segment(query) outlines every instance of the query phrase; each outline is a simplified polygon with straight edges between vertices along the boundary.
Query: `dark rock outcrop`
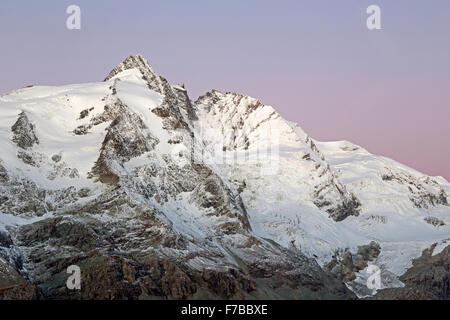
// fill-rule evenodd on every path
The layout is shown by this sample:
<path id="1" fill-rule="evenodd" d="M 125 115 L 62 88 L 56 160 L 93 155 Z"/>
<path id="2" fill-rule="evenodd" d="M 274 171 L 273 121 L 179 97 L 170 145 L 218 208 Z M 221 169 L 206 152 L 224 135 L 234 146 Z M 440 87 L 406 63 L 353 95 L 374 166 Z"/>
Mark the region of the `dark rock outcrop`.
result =
<path id="1" fill-rule="evenodd" d="M 335 275 L 339 279 L 343 281 L 348 282 L 352 281 L 356 279 L 355 273 L 365 269 L 368 265 L 368 262 L 375 260 L 379 255 L 381 253 L 381 249 L 379 244 L 373 241 L 367 245 L 359 246 L 356 254 L 352 254 L 348 249 L 342 252 L 336 252 L 331 260 L 325 267 L 328 271 Z"/>
<path id="2" fill-rule="evenodd" d="M 386 167 L 384 171 L 381 175 L 383 181 L 403 185 L 410 195 L 409 198 L 416 208 L 420 208 L 427 209 L 438 205 L 449 206 L 446 193 L 439 185 L 438 183 L 429 177 L 421 179 L 417 179 L 410 175 L 402 172 L 394 172 Z"/>
<path id="3" fill-rule="evenodd" d="M 115 172 L 113 162 L 120 166 L 123 162 L 135 157 L 139 156 L 146 152 L 153 150 L 159 139 L 154 138 L 139 116 L 131 113 L 123 107 L 123 110 L 111 123 L 107 129 L 107 133 L 102 145 L 101 153 L 94 167 L 91 172 L 91 176 L 96 176 L 101 181 L 105 183 L 113 183 L 118 181 L 118 174 Z"/>
<path id="4" fill-rule="evenodd" d="M 25 112 L 21 112 L 15 124 L 11 128 L 13 135 L 13 142 L 17 144 L 20 148 L 24 149 L 31 148 L 35 144 L 40 143 L 34 131 L 34 126 L 29 120 Z"/>
<path id="5" fill-rule="evenodd" d="M 436 227 L 440 227 L 445 225 L 445 222 L 438 218 L 434 217 L 428 217 L 424 219 L 426 222 Z"/>
<path id="6" fill-rule="evenodd" d="M 36 299 L 36 290 L 35 286 L 30 283 L 23 277 L 17 271 L 6 259 L 2 258 L 2 250 L 0 250 L 0 300 L 27 300 Z M 1 243 L 0 246 L 4 246 Z"/>

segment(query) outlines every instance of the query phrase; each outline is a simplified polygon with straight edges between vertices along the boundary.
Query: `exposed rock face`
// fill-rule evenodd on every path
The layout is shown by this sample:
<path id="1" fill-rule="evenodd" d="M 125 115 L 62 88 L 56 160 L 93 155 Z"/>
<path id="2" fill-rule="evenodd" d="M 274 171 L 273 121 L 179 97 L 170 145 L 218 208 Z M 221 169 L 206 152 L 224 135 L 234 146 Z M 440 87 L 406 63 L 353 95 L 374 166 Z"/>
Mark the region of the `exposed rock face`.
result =
<path id="1" fill-rule="evenodd" d="M 148 88 L 160 94 L 164 98 L 159 109 L 159 114 L 164 116 L 166 118 L 164 122 L 166 129 L 171 129 L 186 128 L 187 125 L 183 116 L 180 110 L 180 108 L 189 114 L 193 117 L 193 109 L 186 91 L 176 89 L 172 88 L 166 79 L 156 74 L 155 72 L 148 62 L 143 56 L 138 54 L 138 55 L 129 57 L 115 68 L 111 72 L 105 80 L 108 81 L 120 73 L 127 70 L 136 69 L 140 72 L 144 81 L 146 81 Z"/>
<path id="2" fill-rule="evenodd" d="M 324 297 L 339 298 L 355 298 L 345 286 L 325 273 L 313 262 L 292 253 L 288 254 L 281 251 L 282 260 L 274 264 L 270 258 L 240 268 L 210 269 L 196 270 L 180 260 L 161 256 L 153 251 L 136 250 L 142 243 L 132 245 L 135 250 L 126 253 L 116 250 L 126 244 L 121 242 L 119 235 L 108 226 L 102 228 L 98 221 L 92 220 L 89 224 L 70 218 L 57 217 L 40 221 L 20 228 L 14 231 L 14 244 L 24 255 L 15 258 L 21 260 L 19 270 L 26 271 L 29 281 L 24 280 L 10 265 L 2 266 L 5 276 L 0 284 L 0 298 L 27 299 L 33 298 L 44 299 L 184 299 L 201 298 L 230 299 L 259 298 L 277 296 L 291 292 L 290 298 Z M 78 291 L 68 290 L 66 286 L 67 275 L 66 270 L 69 265 L 78 265 L 82 271 L 82 288 Z M 121 232 L 130 235 L 133 231 L 129 229 Z M 148 234 L 146 240 L 156 240 Z M 143 223 L 149 218 L 142 218 Z M 263 284 L 265 289 L 261 290 Z"/>
<path id="3" fill-rule="evenodd" d="M 336 221 L 341 221 L 352 215 L 359 216 L 361 204 L 355 195 L 348 191 L 344 185 L 339 182 L 329 166 L 325 163 L 325 159 L 312 139 L 302 132 L 299 136 L 293 127 L 287 124 L 273 108 L 263 105 L 259 100 L 236 93 L 223 93 L 215 89 L 198 98 L 196 102 L 197 111 L 206 122 L 196 124 L 201 131 L 214 131 L 215 140 L 208 141 L 213 146 L 220 143 L 223 151 L 234 151 L 241 152 L 254 148 L 269 148 L 270 143 L 285 143 L 287 146 L 300 141 L 308 151 L 302 159 L 312 164 L 313 172 L 310 178 L 315 187 L 312 196 L 314 205 L 328 213 L 329 217 Z M 209 135 L 207 139 L 213 139 Z"/>
<path id="4" fill-rule="evenodd" d="M 72 132 L 76 135 L 85 135 L 95 126 L 101 125 L 101 124 L 115 120 L 118 116 L 127 111 L 121 101 L 114 96 L 115 95 L 110 93 L 105 97 L 101 100 L 106 102 L 102 112 L 98 114 L 94 114 L 88 119 L 89 112 L 85 117 L 80 118 L 80 120 L 89 120 L 88 122 L 75 128 Z M 109 88 L 114 92 L 115 88 L 115 83 Z"/>
<path id="5" fill-rule="evenodd" d="M 8 182 L 9 178 L 7 170 L 1 165 L 1 162 L 0 164 L 0 182 L 4 183 Z"/>
<path id="6" fill-rule="evenodd" d="M 326 211 L 333 220 L 337 222 L 345 220 L 348 216 L 358 216 L 361 209 L 361 204 L 359 200 L 355 195 L 348 191 L 346 187 L 339 181 L 329 165 L 325 166 L 323 164 L 320 160 L 324 161 L 325 157 L 318 148 L 314 141 L 308 136 L 305 138 L 305 143 L 310 146 L 312 152 L 305 155 L 304 160 L 315 162 L 315 169 L 317 170 L 319 179 L 323 177 L 316 185 L 314 191 L 314 204 L 319 208 Z M 335 201 L 336 197 L 339 201 Z"/>
<path id="7" fill-rule="evenodd" d="M 115 76 L 124 71 L 132 69 L 138 69 L 147 83 L 150 89 L 155 91 L 159 93 L 164 96 L 168 95 L 171 96 L 172 89 L 165 79 L 157 75 L 149 64 L 147 60 L 141 55 L 134 56 L 130 56 L 124 61 L 112 70 L 108 76 L 106 77 L 104 81 L 107 81 L 111 79 Z"/>
<path id="8" fill-rule="evenodd" d="M 28 179 L 14 176 L 9 178 L 8 181 L 0 184 L 0 212 L 8 212 L 15 215 L 36 216 L 41 216 L 49 212 L 56 211 L 78 201 L 81 197 L 78 190 L 74 187 L 62 188 L 58 190 L 47 190 L 39 186 L 34 182 Z"/>
<path id="9" fill-rule="evenodd" d="M 124 162 L 153 150 L 154 146 L 158 143 L 158 139 L 152 136 L 149 130 L 138 115 L 130 113 L 124 106 L 120 105 L 123 111 L 112 121 L 107 130 L 107 134 L 103 143 L 100 155 L 91 173 L 98 177 L 101 182 L 117 182 L 118 178 L 113 168 L 114 164 L 120 165 Z"/>
<path id="10" fill-rule="evenodd" d="M 212 128 L 216 129 L 223 146 L 227 150 L 248 149 L 250 143 L 249 139 L 252 134 L 257 129 L 258 125 L 251 125 L 249 120 L 254 116 L 253 112 L 264 105 L 258 100 L 243 95 L 232 93 L 224 93 L 214 90 L 198 98 L 195 104 L 200 112 L 210 115 L 212 124 Z M 260 123 L 259 125 L 271 119 L 280 116 L 273 111 L 268 113 Z M 200 123 L 197 125 L 201 126 L 204 124 Z"/>
<path id="11" fill-rule="evenodd" d="M 376 259 L 379 255 L 381 251 L 380 245 L 374 241 L 369 244 L 358 247 L 358 250 L 356 254 L 352 254 L 348 249 L 343 252 L 336 252 L 331 261 L 326 265 L 326 269 L 337 276 L 337 278 L 348 282 L 352 281 L 356 279 L 355 273 L 365 269 L 369 265 L 366 263 Z"/>
<path id="12" fill-rule="evenodd" d="M 360 246 L 358 249 L 357 255 L 361 256 L 364 261 L 371 261 L 375 259 L 380 255 L 381 249 L 379 244 L 373 241 L 368 245 Z"/>
<path id="13" fill-rule="evenodd" d="M 409 198 L 416 208 L 424 208 L 426 209 L 433 206 L 440 205 L 449 206 L 446 193 L 439 185 L 436 181 L 428 177 L 419 181 L 410 175 L 404 173 L 394 172 L 392 170 L 386 169 L 382 176 L 382 180 L 392 183 L 397 183 L 405 186 L 411 194 Z"/>
<path id="14" fill-rule="evenodd" d="M 223 224 L 218 226 L 224 232 L 229 234 L 239 232 L 240 229 L 248 230 L 250 227 L 249 223 L 247 219 L 245 207 L 242 204 L 239 195 L 232 193 L 216 175 L 211 175 L 196 187 L 193 191 L 190 201 L 197 204 L 202 207 L 209 210 L 211 215 L 220 215 L 227 216 L 229 219 Z"/>
<path id="15" fill-rule="evenodd" d="M 361 203 L 355 196 L 347 191 L 344 186 L 337 181 L 331 173 L 331 177 L 328 181 L 317 186 L 314 195 L 314 203 L 318 208 L 323 209 L 328 213 L 330 218 L 337 222 L 342 221 L 351 215 L 355 216 L 359 215 Z M 335 194 L 342 200 L 337 205 L 334 201 L 330 200 L 330 195 Z"/>
<path id="16" fill-rule="evenodd" d="M 17 270 L 20 265 L 20 260 L 13 264 L 9 260 L 11 247 L 13 246 L 13 241 L 8 233 L 0 230 L 0 300 L 28 300 L 36 297 L 35 287 L 24 278 L 20 274 Z"/>
<path id="17" fill-rule="evenodd" d="M 436 227 L 440 227 L 445 225 L 445 222 L 435 217 L 428 217 L 424 219 L 426 222 Z"/>
<path id="18" fill-rule="evenodd" d="M 10 248 L 12 244 L 12 241 L 10 236 L 7 232 L 1 231 L 0 232 L 0 247 L 6 248 Z"/>
<path id="19" fill-rule="evenodd" d="M 13 142 L 17 144 L 20 148 L 24 149 L 31 148 L 35 144 L 39 143 L 38 139 L 35 134 L 33 124 L 29 120 L 25 112 L 21 112 L 16 122 L 11 128 L 13 134 Z"/>
<path id="20" fill-rule="evenodd" d="M 399 278 L 406 286 L 402 288 L 386 289 L 380 290 L 373 299 L 418 300 L 430 299 L 435 300 L 446 300 L 450 299 L 450 246 L 448 246 L 441 252 L 433 256 L 434 246 L 429 249 L 424 250 L 420 258 L 413 260 L 413 266 L 404 274 Z"/>
<path id="21" fill-rule="evenodd" d="M 0 300 L 29 300 L 37 298 L 35 287 L 26 281 L 16 270 L 0 257 Z"/>

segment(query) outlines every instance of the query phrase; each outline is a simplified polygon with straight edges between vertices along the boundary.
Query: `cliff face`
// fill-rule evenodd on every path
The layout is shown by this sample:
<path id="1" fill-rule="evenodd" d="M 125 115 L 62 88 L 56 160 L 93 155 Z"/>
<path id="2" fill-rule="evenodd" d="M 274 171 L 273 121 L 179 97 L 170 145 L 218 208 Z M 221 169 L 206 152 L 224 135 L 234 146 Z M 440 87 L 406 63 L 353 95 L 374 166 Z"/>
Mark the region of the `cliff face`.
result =
<path id="1" fill-rule="evenodd" d="M 446 181 L 424 176 L 391 160 L 375 156 L 347 142 L 323 143 L 313 140 L 296 124 L 286 121 L 271 107 L 244 95 L 211 91 L 192 103 L 184 86 L 173 86 L 155 72 L 141 55 L 128 58 L 111 72 L 104 82 L 54 88 L 48 87 L 27 88 L 0 97 L 0 106 L 5 115 L 0 122 L 0 247 L 0 298 L 85 299 L 214 298 L 237 299 L 266 298 L 313 299 L 317 298 L 352 299 L 356 297 L 343 282 L 356 291 L 368 262 L 379 264 L 395 287 L 399 285 L 398 278 L 423 249 L 450 236 L 448 198 L 450 187 Z M 77 264 L 82 270 L 82 290 L 74 291 L 66 289 L 67 268 Z M 378 255 L 364 259 L 363 248 L 379 248 Z M 396 253 L 406 251 L 407 256 L 395 257 Z"/>

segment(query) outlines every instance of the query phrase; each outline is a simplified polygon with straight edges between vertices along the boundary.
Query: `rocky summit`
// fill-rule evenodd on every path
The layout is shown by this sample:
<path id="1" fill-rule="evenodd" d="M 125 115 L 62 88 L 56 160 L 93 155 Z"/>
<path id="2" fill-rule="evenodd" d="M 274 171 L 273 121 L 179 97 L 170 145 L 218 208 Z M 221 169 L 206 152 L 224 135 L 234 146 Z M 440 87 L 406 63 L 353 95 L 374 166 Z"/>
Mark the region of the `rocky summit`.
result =
<path id="1" fill-rule="evenodd" d="M 283 119 L 274 108 L 246 95 L 213 90 L 192 101 L 184 85 L 173 85 L 157 74 L 144 57 L 138 55 L 130 57 L 113 69 L 103 82 L 54 87 L 32 86 L 0 96 L 0 299 L 397 299 L 449 299 L 450 225 L 450 185 L 443 177 L 430 177 L 387 158 L 375 155 L 347 141 L 319 142 L 304 132 L 298 124 Z M 73 289 L 68 285 L 70 265 L 80 269 L 80 289 Z"/>

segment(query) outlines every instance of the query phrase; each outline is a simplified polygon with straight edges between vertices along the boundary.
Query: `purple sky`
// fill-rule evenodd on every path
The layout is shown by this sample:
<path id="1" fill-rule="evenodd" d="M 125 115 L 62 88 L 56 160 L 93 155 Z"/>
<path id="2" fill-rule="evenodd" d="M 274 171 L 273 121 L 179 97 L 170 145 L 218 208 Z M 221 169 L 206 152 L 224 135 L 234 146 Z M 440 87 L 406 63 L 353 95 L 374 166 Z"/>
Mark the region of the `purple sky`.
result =
<path id="1" fill-rule="evenodd" d="M 103 80 L 112 68 L 130 54 L 141 53 L 147 57 L 157 72 L 173 83 L 185 82 L 192 99 L 213 88 L 243 93 L 259 98 L 262 102 L 273 106 L 286 118 L 297 122 L 313 137 L 320 140 L 349 140 L 364 147 L 373 153 L 387 156 L 432 175 L 441 175 L 450 181 L 450 1 L 446 0 L 316 0 L 270 1 L 260 0 L 124 1 L 95 0 L 54 1 L 2 0 L 0 6 L 0 92 L 4 93 L 30 84 L 55 85 Z M 70 31 L 65 28 L 66 9 L 69 4 L 78 4 L 82 10 L 82 31 Z M 382 31 L 369 31 L 366 27 L 366 8 L 372 3 L 382 8 Z"/>

